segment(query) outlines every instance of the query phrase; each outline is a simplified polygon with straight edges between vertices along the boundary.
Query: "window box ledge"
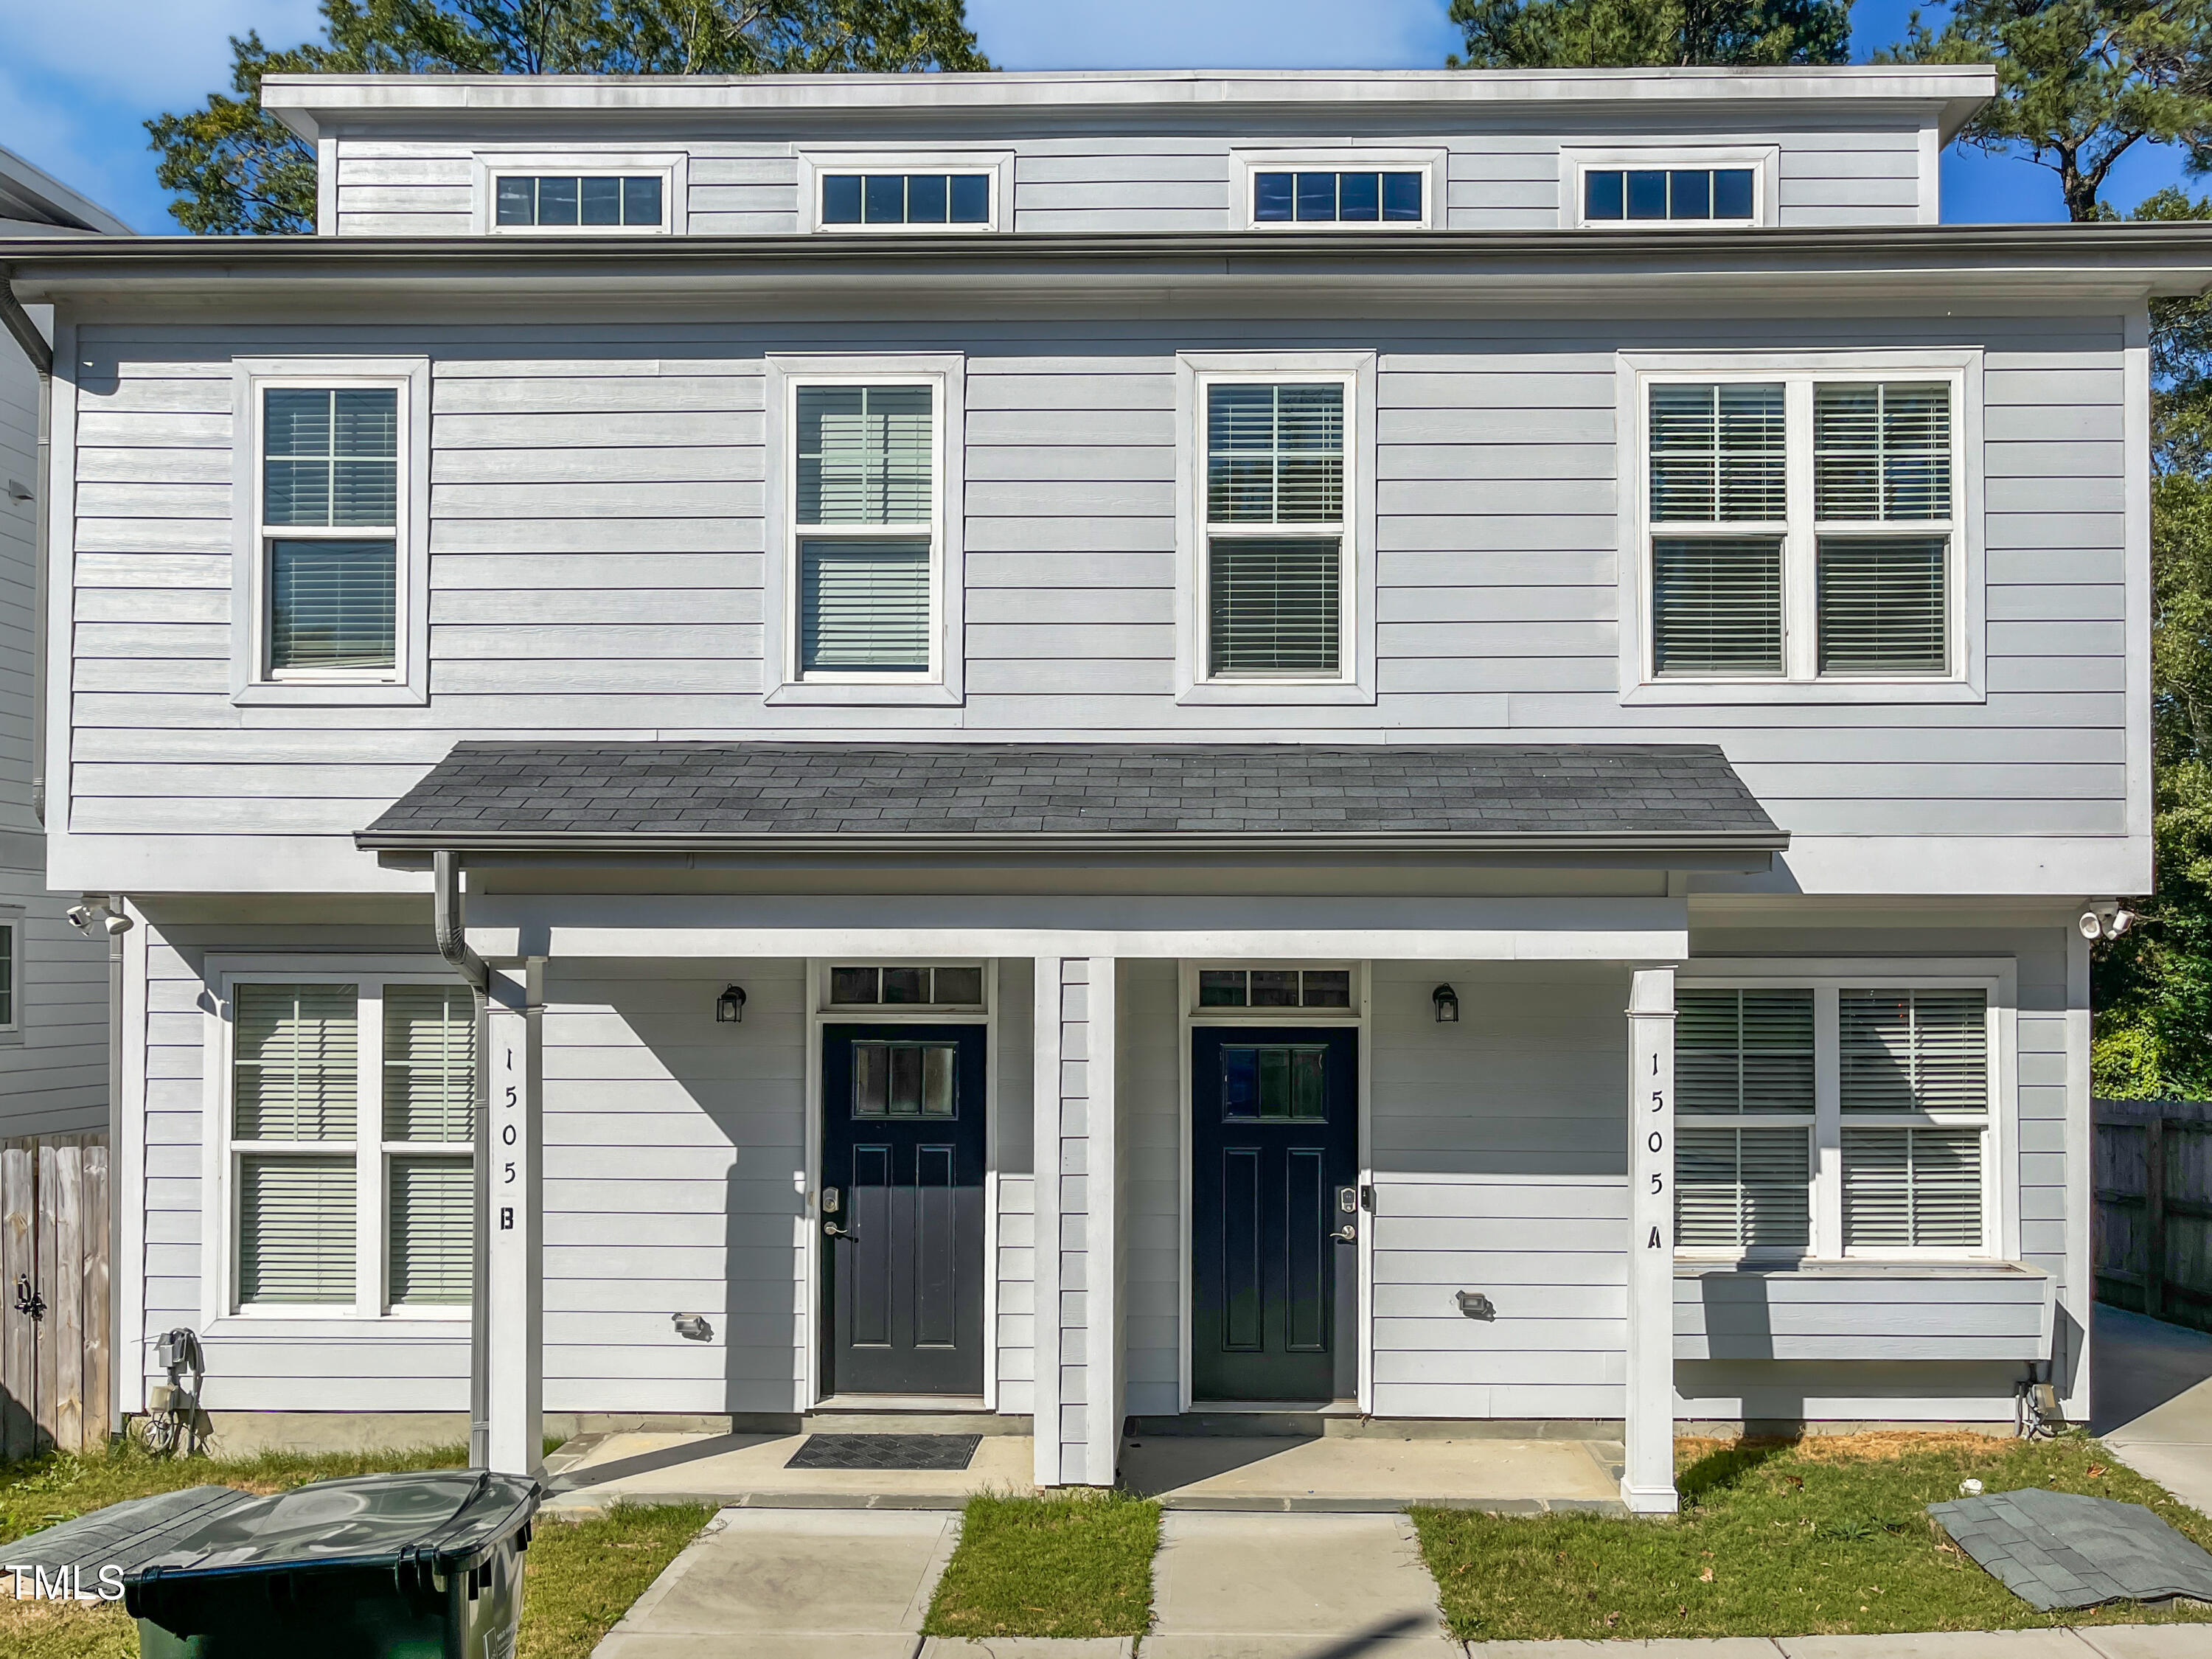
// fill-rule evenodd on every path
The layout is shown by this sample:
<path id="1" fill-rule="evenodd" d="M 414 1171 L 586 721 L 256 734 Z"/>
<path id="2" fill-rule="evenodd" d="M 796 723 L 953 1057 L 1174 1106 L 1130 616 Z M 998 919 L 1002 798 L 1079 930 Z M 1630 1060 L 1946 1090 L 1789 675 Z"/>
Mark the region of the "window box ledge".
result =
<path id="1" fill-rule="evenodd" d="M 233 691 L 231 702 L 240 707 L 375 707 L 428 705 L 430 698 L 426 686 L 389 683 L 283 683 L 264 682 L 242 685 Z"/>
<path id="2" fill-rule="evenodd" d="M 1254 707 L 1309 705 L 1327 706 L 1368 705 L 1377 702 L 1373 687 L 1352 683 L 1316 683 L 1255 681 L 1244 682 L 1207 681 L 1190 684 L 1177 693 L 1176 702 L 1183 706 L 1234 706 Z"/>
<path id="3" fill-rule="evenodd" d="M 770 707 L 952 707 L 960 705 L 963 699 L 957 690 L 940 683 L 906 684 L 878 683 L 829 682 L 794 682 L 783 684 L 765 694 L 763 702 Z"/>
<path id="4" fill-rule="evenodd" d="M 1622 706 L 1698 707 L 1936 704 L 1978 704 L 1988 702 L 1984 688 L 1962 681 L 1697 682 L 1686 680 L 1644 683 L 1623 692 Z"/>
<path id="5" fill-rule="evenodd" d="M 1677 1360 L 2039 1360 L 2051 1357 L 2055 1316 L 2055 1280 L 2039 1269 L 2018 1262 L 1917 1261 L 1850 1261 L 1765 1265 L 1678 1262 L 1674 1270 L 1674 1356 Z"/>

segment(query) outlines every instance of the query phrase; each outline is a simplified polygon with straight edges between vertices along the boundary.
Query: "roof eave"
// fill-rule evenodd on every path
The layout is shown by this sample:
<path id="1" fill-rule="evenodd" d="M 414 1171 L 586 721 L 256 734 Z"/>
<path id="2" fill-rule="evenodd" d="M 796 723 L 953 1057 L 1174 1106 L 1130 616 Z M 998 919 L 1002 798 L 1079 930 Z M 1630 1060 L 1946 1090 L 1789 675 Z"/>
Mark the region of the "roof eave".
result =
<path id="1" fill-rule="evenodd" d="M 424 854 L 583 854 L 684 853 L 928 854 L 1001 854 L 1085 852 L 1183 854 L 1297 853 L 1364 854 L 1774 854 L 1788 850 L 1790 835 L 1780 830 L 1708 832 L 1600 832 L 1549 834 L 1463 832 L 1140 833 L 1090 832 L 1020 834 L 868 833 L 734 835 L 722 832 L 544 832 L 376 830 L 356 831 L 355 842 L 362 851 Z"/>

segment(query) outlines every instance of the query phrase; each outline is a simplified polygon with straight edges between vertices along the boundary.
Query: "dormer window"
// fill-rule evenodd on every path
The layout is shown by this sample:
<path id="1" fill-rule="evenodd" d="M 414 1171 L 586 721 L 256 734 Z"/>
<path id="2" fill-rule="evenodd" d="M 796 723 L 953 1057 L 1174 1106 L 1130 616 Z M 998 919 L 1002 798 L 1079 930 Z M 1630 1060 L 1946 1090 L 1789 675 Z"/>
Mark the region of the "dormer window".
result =
<path id="1" fill-rule="evenodd" d="M 1561 222 L 1565 228 L 1600 229 L 1738 228 L 1775 224 L 1778 150 L 1773 146 L 1565 149 L 1560 158 Z"/>
<path id="2" fill-rule="evenodd" d="M 644 174 L 510 174 L 494 177 L 494 224 L 498 230 L 659 231 L 666 227 L 667 179 L 662 173 Z"/>
<path id="3" fill-rule="evenodd" d="M 1420 223 L 1424 218 L 1424 174 L 1419 171 L 1265 171 L 1254 173 L 1252 216 L 1255 223 Z"/>
<path id="4" fill-rule="evenodd" d="M 823 227 L 987 226 L 991 221 L 991 174 L 978 173 L 825 173 L 820 176 L 820 222 Z"/>

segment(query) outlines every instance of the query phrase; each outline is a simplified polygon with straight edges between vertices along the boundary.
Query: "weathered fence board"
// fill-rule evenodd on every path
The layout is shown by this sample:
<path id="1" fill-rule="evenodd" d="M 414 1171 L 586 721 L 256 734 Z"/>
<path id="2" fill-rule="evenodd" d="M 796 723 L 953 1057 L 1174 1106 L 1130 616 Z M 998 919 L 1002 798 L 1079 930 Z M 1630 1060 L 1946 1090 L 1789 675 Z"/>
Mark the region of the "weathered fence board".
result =
<path id="1" fill-rule="evenodd" d="M 0 1142 L 0 1457 L 20 1458 L 52 1447 L 73 1451 L 100 1444 L 107 1434 L 111 1376 L 108 1237 L 111 1193 L 107 1145 L 102 1136 L 69 1135 Z"/>
<path id="2" fill-rule="evenodd" d="M 2094 1253 L 2099 1298 L 2108 1304 L 2212 1331 L 2212 1103 L 2099 1100 L 2095 1104 Z"/>

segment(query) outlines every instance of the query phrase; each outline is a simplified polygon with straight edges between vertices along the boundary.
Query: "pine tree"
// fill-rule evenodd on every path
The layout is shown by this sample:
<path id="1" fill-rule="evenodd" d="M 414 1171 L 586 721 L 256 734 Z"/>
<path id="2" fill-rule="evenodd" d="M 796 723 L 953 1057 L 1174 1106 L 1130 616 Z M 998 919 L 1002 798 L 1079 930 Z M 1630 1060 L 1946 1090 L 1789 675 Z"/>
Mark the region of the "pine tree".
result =
<path id="1" fill-rule="evenodd" d="M 1448 60 L 1455 68 L 1608 67 L 1649 65 L 1766 65 L 1843 63 L 1848 53 L 1850 0 L 1453 0 L 1449 17 L 1465 33 L 1465 54 Z"/>

